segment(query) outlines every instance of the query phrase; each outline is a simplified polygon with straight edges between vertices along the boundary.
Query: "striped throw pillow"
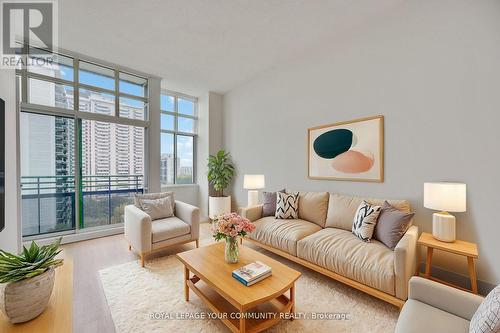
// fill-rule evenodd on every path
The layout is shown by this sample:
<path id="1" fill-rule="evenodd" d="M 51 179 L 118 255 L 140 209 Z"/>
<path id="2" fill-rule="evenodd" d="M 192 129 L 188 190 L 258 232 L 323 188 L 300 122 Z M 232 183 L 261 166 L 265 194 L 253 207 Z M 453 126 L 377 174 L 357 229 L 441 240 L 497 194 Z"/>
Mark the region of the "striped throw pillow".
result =
<path id="1" fill-rule="evenodd" d="M 298 208 L 299 192 L 287 193 L 277 192 L 277 199 L 275 217 L 277 219 L 298 219 Z"/>
<path id="2" fill-rule="evenodd" d="M 377 221 L 379 215 L 382 207 L 373 205 L 364 200 L 359 206 L 356 212 L 354 219 L 352 228 L 352 232 L 359 238 L 366 242 L 370 241 L 373 235 Z"/>

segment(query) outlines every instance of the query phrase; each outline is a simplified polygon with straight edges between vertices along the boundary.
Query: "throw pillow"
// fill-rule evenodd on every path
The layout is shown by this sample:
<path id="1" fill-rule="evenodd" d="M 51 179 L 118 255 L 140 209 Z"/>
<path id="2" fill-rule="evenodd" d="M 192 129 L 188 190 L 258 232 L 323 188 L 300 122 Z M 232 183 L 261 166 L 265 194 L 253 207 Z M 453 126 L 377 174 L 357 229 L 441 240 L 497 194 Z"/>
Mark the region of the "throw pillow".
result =
<path id="1" fill-rule="evenodd" d="M 277 193 L 277 192 L 263 192 L 263 206 L 262 215 L 263 217 L 270 216 L 274 216 L 276 211 Z M 284 193 L 287 191 L 285 189 L 278 191 L 279 192 Z"/>
<path id="2" fill-rule="evenodd" d="M 153 193 L 139 194 L 135 194 L 134 199 L 134 205 L 142 210 L 144 210 L 142 206 L 140 201 L 144 199 L 150 200 L 168 197 L 170 197 L 171 201 L 172 210 L 175 214 L 175 204 L 174 193 L 172 192 L 162 192 L 158 193 Z"/>
<path id="3" fill-rule="evenodd" d="M 141 206 L 144 212 L 148 214 L 151 218 L 151 220 L 155 220 L 170 217 L 174 215 L 172 209 L 171 201 L 170 197 L 163 197 L 165 198 L 154 199 L 148 200 L 150 199 L 144 199 L 140 200 Z"/>
<path id="4" fill-rule="evenodd" d="M 289 193 L 285 193 L 277 192 L 277 200 L 275 216 L 276 219 L 298 219 L 298 208 L 299 192 Z"/>
<path id="5" fill-rule="evenodd" d="M 489 293 L 480 305 L 475 313 L 472 318 L 469 328 L 469 333 L 493 333 L 500 332 L 500 285 L 498 285 Z"/>
<path id="6" fill-rule="evenodd" d="M 378 206 L 372 205 L 366 201 L 362 201 L 357 210 L 353 222 L 352 231 L 356 236 L 364 241 L 369 242 L 373 235 L 376 223 L 382 207 Z"/>
<path id="7" fill-rule="evenodd" d="M 410 226 L 414 213 L 407 213 L 399 210 L 385 201 L 380 212 L 375 229 L 374 238 L 378 240 L 393 250 Z"/>

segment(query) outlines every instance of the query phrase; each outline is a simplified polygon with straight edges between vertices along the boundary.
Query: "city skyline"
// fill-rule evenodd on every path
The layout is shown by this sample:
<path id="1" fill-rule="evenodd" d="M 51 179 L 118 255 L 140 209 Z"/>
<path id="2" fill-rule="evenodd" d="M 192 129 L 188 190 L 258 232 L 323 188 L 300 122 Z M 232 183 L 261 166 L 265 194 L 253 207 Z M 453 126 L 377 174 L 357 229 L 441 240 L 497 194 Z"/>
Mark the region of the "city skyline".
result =
<path id="1" fill-rule="evenodd" d="M 31 113 L 22 111 L 20 124 L 21 134 L 21 158 L 23 235 L 29 235 L 74 229 L 77 220 L 82 228 L 123 222 L 123 207 L 133 201 L 133 193 L 142 192 L 145 185 L 145 128 L 109 121 L 98 121 L 89 119 Z M 160 177 L 161 185 L 193 183 L 194 136 L 170 133 L 161 133 Z M 75 93 L 73 85 L 56 83 L 36 78 L 28 78 L 28 103 L 71 110 L 75 107 Z M 117 99 L 114 94 L 95 90 L 89 87 L 78 87 L 78 109 L 82 112 L 115 117 Z M 146 102 L 119 95 L 119 117 L 137 120 L 146 120 L 148 106 Z M 115 80 L 95 73 L 80 70 L 79 83 L 111 90 L 110 80 Z M 44 75 L 73 81 L 73 67 L 61 65 L 51 68 L 31 68 L 28 70 Z M 125 82 L 120 73 L 119 90 L 135 96 L 146 93 L 143 86 Z M 179 120 L 178 127 L 183 132 L 194 131 L 194 121 L 188 118 L 174 117 Z M 81 167 L 81 198 L 77 193 L 76 172 Z M 76 202 L 78 198 L 82 199 L 81 216 L 76 210 Z M 185 102 L 182 106 L 182 112 L 191 112 Z M 80 125 L 78 134 L 76 125 Z M 39 195 L 45 196 L 41 201 Z"/>
<path id="2" fill-rule="evenodd" d="M 23 179 L 23 235 L 28 235 L 67 230 L 75 228 L 75 122 L 72 118 L 21 112 L 21 175 Z M 144 175 L 144 128 L 112 123 L 81 119 L 81 152 L 80 159 L 82 174 L 83 208 L 83 218 L 80 222 L 86 227 L 122 222 L 123 206 L 131 202 L 131 193 L 143 188 L 144 177 L 133 179 L 129 175 Z M 68 109 L 73 109 L 74 97 L 72 90 L 50 82 L 34 80 L 29 82 L 30 102 L 37 104 L 55 106 Z M 79 90 L 79 107 L 82 111 L 105 114 L 113 114 L 115 109 L 114 99 L 107 98 L 96 92 Z M 141 119 L 145 110 L 136 106 L 120 103 L 120 114 L 130 118 Z M 41 201 L 36 200 L 37 193 L 43 193 L 46 197 Z M 121 175 L 127 178 L 108 178 L 112 175 Z M 111 195 L 112 191 L 126 191 Z M 96 194 L 100 192 L 109 194 Z"/>

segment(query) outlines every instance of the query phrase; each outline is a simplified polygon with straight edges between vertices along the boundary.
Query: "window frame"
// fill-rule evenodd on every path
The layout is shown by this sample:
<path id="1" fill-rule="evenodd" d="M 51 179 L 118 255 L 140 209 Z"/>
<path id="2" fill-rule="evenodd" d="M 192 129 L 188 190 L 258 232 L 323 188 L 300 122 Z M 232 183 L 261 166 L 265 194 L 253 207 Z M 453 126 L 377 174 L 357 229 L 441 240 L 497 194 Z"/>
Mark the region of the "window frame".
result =
<path id="1" fill-rule="evenodd" d="M 174 176 L 174 182 L 170 184 L 160 183 L 161 187 L 176 186 L 189 185 L 193 185 L 197 183 L 196 175 L 197 153 L 197 143 L 198 121 L 198 98 L 196 97 L 168 90 L 162 89 L 160 95 L 160 100 L 162 96 L 169 96 L 174 98 L 174 111 L 169 111 L 162 109 L 160 101 L 160 121 L 161 119 L 161 115 L 169 115 L 174 117 L 174 128 L 173 130 L 161 128 L 161 120 L 160 123 L 160 136 L 163 133 L 173 134 Z M 192 178 L 192 183 L 178 183 L 177 177 L 178 177 L 177 163 L 175 163 L 178 155 L 177 150 L 177 135 L 192 137 L 193 143 L 193 155 Z M 189 115 L 183 114 L 178 112 L 178 99 L 180 98 L 186 100 L 192 101 L 194 105 L 194 115 Z M 192 119 L 194 123 L 193 132 L 183 132 L 178 130 L 178 118 L 183 118 Z M 161 162 L 161 155 L 160 157 L 160 164 Z"/>
<path id="2" fill-rule="evenodd" d="M 73 81 L 33 72 L 28 69 L 28 61 L 29 54 L 20 54 L 22 66 L 15 69 L 16 83 L 16 88 L 18 96 L 17 101 L 17 118 L 23 112 L 52 116 L 59 116 L 74 119 L 75 123 L 75 138 L 77 137 L 83 120 L 87 120 L 119 124 L 144 128 L 144 141 L 143 152 L 144 156 L 143 184 L 143 189 L 146 193 L 149 188 L 149 161 L 147 155 L 149 147 L 150 118 L 149 113 L 151 92 L 150 75 L 76 53 L 59 49 L 52 53 L 73 59 Z M 33 103 L 29 103 L 29 86 L 28 82 L 30 78 L 52 83 L 65 85 L 73 87 L 73 108 L 69 109 Z M 79 110 L 79 94 L 80 88 L 92 91 L 113 94 L 115 98 L 114 114 L 110 115 Z M 79 65 L 81 61 L 112 69 L 114 73 L 115 85 L 113 90 L 85 84 L 79 83 Z M 126 74 L 145 79 L 147 83 L 144 97 L 119 92 L 120 73 Z M 74 230 L 51 233 L 50 237 L 60 236 L 91 232 L 99 230 L 122 228 L 122 223 L 86 228 L 81 227 L 81 215 L 83 211 L 80 206 L 80 200 L 76 200 L 75 207 L 76 214 Z M 134 119 L 120 116 L 120 97 L 128 98 L 145 102 L 144 119 Z M 74 162 L 75 172 L 75 192 L 81 193 L 80 168 L 80 157 L 78 153 L 82 143 L 75 139 L 73 148 L 76 153 Z M 48 234 L 23 237 L 23 240 L 41 239 L 46 238 Z"/>
<path id="3" fill-rule="evenodd" d="M 149 119 L 149 111 L 151 91 L 148 75 L 132 71 L 128 69 L 76 54 L 58 50 L 55 54 L 65 56 L 73 59 L 73 81 L 49 76 L 29 71 L 26 65 L 29 55 L 25 54 L 21 55 L 23 65 L 20 69 L 16 69 L 16 75 L 21 76 L 20 109 L 26 109 L 35 112 L 39 111 L 56 114 L 63 114 L 73 116 L 77 118 L 118 123 L 123 124 L 148 128 L 150 124 Z M 39 80 L 51 83 L 60 84 L 73 87 L 73 109 L 67 109 L 49 106 L 33 103 L 29 103 L 29 87 L 28 82 L 30 78 Z M 110 115 L 98 114 L 79 110 L 79 96 L 80 88 L 91 91 L 114 95 L 115 102 L 114 113 Z M 90 85 L 79 82 L 79 67 L 80 61 L 94 65 L 110 69 L 114 71 L 115 86 L 113 90 Z M 120 77 L 120 73 L 126 74 L 145 79 L 148 85 L 144 97 L 137 96 L 119 91 Z M 120 97 L 128 98 L 134 100 L 145 102 L 144 119 L 133 119 L 126 117 L 120 116 Z"/>

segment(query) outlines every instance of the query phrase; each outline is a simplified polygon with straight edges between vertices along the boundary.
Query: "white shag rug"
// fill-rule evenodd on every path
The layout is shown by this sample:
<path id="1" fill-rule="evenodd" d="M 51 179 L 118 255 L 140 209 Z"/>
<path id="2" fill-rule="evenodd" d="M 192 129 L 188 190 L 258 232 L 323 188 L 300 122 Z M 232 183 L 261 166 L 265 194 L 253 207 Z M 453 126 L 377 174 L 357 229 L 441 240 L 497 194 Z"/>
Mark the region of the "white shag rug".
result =
<path id="1" fill-rule="evenodd" d="M 126 263 L 99 271 L 101 280 L 117 333 L 153 332 L 230 332 L 223 323 L 215 319 L 208 319 L 210 311 L 194 292 L 190 291 L 190 302 L 184 301 L 183 266 L 173 255 L 148 261 L 145 268 L 141 268 L 137 261 Z M 303 273 L 296 284 L 296 312 L 302 313 L 310 319 L 285 320 L 265 332 L 393 332 L 399 313 L 395 307 L 299 265 L 268 252 L 260 250 L 266 254 Z M 337 314 L 345 319 L 337 319 L 323 320 L 311 319 L 315 313 Z M 181 316 L 206 316 L 199 319 L 186 319 Z"/>

